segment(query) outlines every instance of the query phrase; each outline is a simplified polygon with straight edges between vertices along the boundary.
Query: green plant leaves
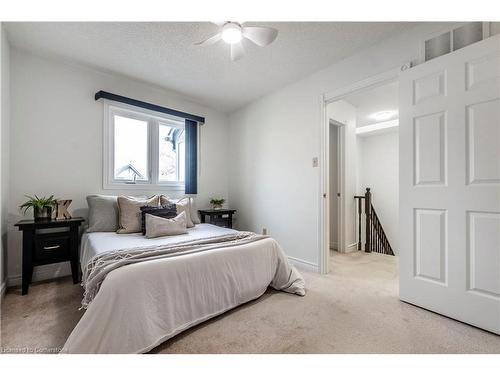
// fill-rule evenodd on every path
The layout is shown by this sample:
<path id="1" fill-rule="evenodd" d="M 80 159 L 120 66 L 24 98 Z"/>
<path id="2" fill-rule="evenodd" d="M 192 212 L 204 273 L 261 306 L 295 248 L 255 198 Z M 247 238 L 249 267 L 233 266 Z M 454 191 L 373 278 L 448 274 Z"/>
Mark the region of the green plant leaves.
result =
<path id="1" fill-rule="evenodd" d="M 213 198 L 210 200 L 210 204 L 215 205 L 217 206 L 222 205 L 225 203 L 225 199 L 222 198 L 220 199 Z"/>
<path id="2" fill-rule="evenodd" d="M 27 210 L 31 208 L 35 208 L 42 209 L 45 207 L 55 207 L 57 203 L 57 199 L 54 199 L 54 195 L 49 196 L 48 198 L 44 196 L 44 197 L 39 198 L 36 194 L 34 197 L 27 195 L 24 196 L 29 199 L 18 207 L 23 214 L 26 214 Z"/>

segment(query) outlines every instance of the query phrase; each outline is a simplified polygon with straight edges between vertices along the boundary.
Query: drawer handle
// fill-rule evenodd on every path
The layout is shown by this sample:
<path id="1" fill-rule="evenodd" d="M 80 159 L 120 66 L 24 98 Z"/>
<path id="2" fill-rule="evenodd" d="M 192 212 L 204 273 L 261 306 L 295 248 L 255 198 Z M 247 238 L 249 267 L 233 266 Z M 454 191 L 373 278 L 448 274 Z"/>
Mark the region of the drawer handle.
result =
<path id="1" fill-rule="evenodd" d="M 45 250 L 49 250 L 56 249 L 60 247 L 60 245 L 57 245 L 53 246 L 44 246 L 43 249 Z"/>

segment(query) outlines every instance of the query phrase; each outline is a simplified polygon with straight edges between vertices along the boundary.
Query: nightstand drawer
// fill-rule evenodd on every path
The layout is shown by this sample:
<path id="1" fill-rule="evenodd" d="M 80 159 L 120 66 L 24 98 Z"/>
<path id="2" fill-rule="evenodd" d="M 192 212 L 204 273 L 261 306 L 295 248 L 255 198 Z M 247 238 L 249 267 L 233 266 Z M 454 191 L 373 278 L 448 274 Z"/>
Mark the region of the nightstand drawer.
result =
<path id="1" fill-rule="evenodd" d="M 69 254 L 70 242 L 70 238 L 68 234 L 64 233 L 65 234 L 54 234 L 38 235 L 35 240 L 35 259 L 40 261 L 52 259 L 63 259 L 68 258 Z"/>

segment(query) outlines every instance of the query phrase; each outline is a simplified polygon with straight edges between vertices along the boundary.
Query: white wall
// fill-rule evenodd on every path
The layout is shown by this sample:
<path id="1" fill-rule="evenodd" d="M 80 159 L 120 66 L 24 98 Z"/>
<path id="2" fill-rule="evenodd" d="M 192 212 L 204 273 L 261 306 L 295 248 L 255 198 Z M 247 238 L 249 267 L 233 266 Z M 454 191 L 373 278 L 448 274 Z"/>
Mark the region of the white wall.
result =
<path id="1" fill-rule="evenodd" d="M 358 155 L 359 165 L 359 190 L 364 191 L 367 187 L 371 187 L 372 199 L 372 204 L 379 218 L 390 243 L 395 253 L 399 254 L 399 239 L 398 235 L 399 225 L 399 148 L 398 129 L 381 134 L 362 137 L 358 137 L 360 152 Z"/>
<path id="2" fill-rule="evenodd" d="M 23 194 L 55 195 L 60 198 L 74 199 L 70 209 L 73 213 L 84 213 L 87 206 L 85 196 L 96 193 L 111 194 L 125 193 L 132 195 L 150 194 L 150 192 L 122 190 L 118 191 L 102 190 L 102 146 L 103 102 L 94 100 L 95 91 L 103 90 L 203 116 L 207 122 L 200 128 L 200 173 L 198 181 L 198 206 L 207 206 L 210 196 L 228 197 L 228 164 L 227 160 L 228 124 L 227 115 L 194 103 L 174 93 L 119 75 L 101 72 L 74 64 L 36 56 L 13 48 L 11 52 L 11 136 L 10 168 L 11 172 L 9 208 L 9 243 L 8 271 L 9 283 L 18 283 L 21 270 L 21 234 L 12 226 L 20 217 L 18 207 L 24 200 Z M 34 279 L 69 273 L 69 267 L 65 264 L 61 266 L 38 267 Z"/>
<path id="3" fill-rule="evenodd" d="M 420 40 L 445 25 L 431 25 L 425 24 L 357 54 L 299 81 L 263 97 L 234 113 L 230 117 L 230 183 L 229 196 L 232 206 L 239 210 L 240 227 L 256 231 L 266 225 L 271 233 L 282 245 L 287 254 L 310 264 L 318 265 L 319 247 L 319 205 L 321 193 L 319 183 L 319 168 L 312 168 L 311 158 L 320 156 L 321 95 L 347 86 L 355 82 L 392 69 L 405 62 L 419 60 Z"/>
<path id="4" fill-rule="evenodd" d="M 345 100 L 339 100 L 327 105 L 327 117 L 344 125 L 340 129 L 340 136 L 344 138 L 345 155 L 344 186 L 344 199 L 340 201 L 344 203 L 343 211 L 345 219 L 344 236 L 344 243 L 339 246 L 339 252 L 347 252 L 356 250 L 356 205 L 353 197 L 357 194 L 357 189 L 358 183 L 357 179 L 358 175 L 358 169 L 356 135 L 356 128 L 357 124 L 356 115 L 356 108 Z M 330 201 L 335 198 L 332 193 L 330 195 Z"/>
<path id="5" fill-rule="evenodd" d="M 1 125 L 0 130 L 0 202 L 1 200 L 0 209 L 0 293 L 5 292 L 7 245 L 7 231 L 8 227 L 7 220 L 9 185 L 9 132 L 10 124 L 9 120 L 10 104 L 10 48 L 5 31 L 0 23 L 0 118 Z"/>

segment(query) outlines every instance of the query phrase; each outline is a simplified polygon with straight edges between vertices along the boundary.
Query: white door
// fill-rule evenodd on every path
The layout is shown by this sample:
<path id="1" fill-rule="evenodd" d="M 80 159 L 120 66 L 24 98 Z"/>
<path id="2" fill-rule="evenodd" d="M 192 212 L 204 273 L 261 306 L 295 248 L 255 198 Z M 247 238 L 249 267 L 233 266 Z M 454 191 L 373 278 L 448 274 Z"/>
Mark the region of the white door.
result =
<path id="1" fill-rule="evenodd" d="M 500 334 L 500 34 L 454 52 L 422 64 L 403 72 L 400 77 L 400 297 L 405 301 L 470 324 Z"/>

